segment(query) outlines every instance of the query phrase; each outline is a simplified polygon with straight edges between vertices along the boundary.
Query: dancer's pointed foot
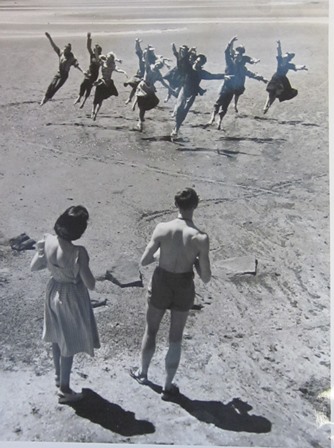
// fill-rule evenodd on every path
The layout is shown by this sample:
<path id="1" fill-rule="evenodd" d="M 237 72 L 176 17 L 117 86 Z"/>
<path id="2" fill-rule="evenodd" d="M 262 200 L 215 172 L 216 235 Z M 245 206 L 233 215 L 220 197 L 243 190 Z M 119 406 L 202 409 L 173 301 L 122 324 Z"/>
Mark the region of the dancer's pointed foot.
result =
<path id="1" fill-rule="evenodd" d="M 76 104 L 80 102 L 81 98 L 80 95 L 74 102 L 73 104 L 75 105 Z"/>
<path id="2" fill-rule="evenodd" d="M 40 106 L 44 105 L 44 104 L 49 100 L 45 97 L 44 96 L 40 103 Z"/>

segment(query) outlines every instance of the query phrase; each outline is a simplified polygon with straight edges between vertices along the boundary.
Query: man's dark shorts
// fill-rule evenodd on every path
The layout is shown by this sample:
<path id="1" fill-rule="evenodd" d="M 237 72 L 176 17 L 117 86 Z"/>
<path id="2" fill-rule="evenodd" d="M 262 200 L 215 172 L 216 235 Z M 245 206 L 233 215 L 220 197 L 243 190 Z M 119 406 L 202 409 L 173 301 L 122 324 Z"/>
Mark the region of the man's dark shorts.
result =
<path id="1" fill-rule="evenodd" d="M 160 267 L 157 267 L 154 272 L 148 290 L 148 303 L 159 309 L 170 309 L 180 311 L 188 311 L 193 307 L 195 297 L 194 274 L 193 272 L 181 273 L 172 273 L 165 270 Z"/>

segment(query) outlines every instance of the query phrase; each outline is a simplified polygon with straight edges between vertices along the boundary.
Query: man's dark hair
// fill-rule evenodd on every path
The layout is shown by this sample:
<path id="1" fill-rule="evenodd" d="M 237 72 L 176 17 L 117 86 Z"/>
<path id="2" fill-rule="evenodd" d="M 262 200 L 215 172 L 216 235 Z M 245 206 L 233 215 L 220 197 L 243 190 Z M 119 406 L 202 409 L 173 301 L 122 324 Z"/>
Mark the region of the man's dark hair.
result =
<path id="1" fill-rule="evenodd" d="M 175 196 L 175 205 L 180 209 L 187 210 L 196 208 L 199 202 L 199 198 L 197 194 L 194 189 L 190 188 L 186 188 L 183 190 L 178 192 Z"/>
<path id="2" fill-rule="evenodd" d="M 69 241 L 73 241 L 79 239 L 85 231 L 87 227 L 89 216 L 87 209 L 80 205 L 78 206 L 72 206 L 65 210 L 65 212 L 61 215 L 60 215 L 55 224 L 54 229 L 57 235 L 65 240 Z"/>
<path id="3" fill-rule="evenodd" d="M 197 57 L 198 58 L 201 60 L 201 65 L 202 65 L 206 64 L 207 60 L 206 56 L 203 54 L 198 54 Z"/>

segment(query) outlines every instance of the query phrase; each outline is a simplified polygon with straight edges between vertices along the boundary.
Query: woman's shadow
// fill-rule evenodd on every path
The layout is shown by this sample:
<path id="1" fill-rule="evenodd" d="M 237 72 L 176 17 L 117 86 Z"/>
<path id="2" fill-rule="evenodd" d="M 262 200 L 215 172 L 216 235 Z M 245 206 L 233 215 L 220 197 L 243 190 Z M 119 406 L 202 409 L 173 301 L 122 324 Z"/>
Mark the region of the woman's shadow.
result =
<path id="1" fill-rule="evenodd" d="M 137 420 L 133 412 L 125 410 L 117 404 L 111 403 L 90 389 L 82 389 L 83 397 L 80 401 L 74 402 L 69 404 L 75 411 L 78 416 L 85 418 L 111 431 L 121 435 L 130 437 L 131 436 L 155 433 L 155 426 L 150 422 L 146 420 Z"/>
<path id="2" fill-rule="evenodd" d="M 271 431 L 271 422 L 264 417 L 255 415 L 248 413 L 252 410 L 252 406 L 238 398 L 235 398 L 226 405 L 219 401 L 212 401 L 192 400 L 180 393 L 169 400 L 181 407 L 190 414 L 199 420 L 206 423 L 213 424 L 220 429 L 238 432 L 261 433 L 267 433 Z M 161 387 L 149 381 L 148 386 L 157 393 L 161 393 L 162 389 Z"/>

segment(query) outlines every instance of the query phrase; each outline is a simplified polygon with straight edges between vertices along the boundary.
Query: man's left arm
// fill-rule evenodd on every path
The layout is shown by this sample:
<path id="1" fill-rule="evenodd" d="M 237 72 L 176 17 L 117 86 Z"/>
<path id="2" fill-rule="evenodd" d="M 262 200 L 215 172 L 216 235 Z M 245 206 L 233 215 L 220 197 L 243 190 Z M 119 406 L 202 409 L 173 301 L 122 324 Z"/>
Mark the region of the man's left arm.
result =
<path id="1" fill-rule="evenodd" d="M 231 77 L 231 76 L 224 73 L 218 73 L 214 74 L 209 72 L 205 70 L 201 70 L 201 79 L 204 80 L 215 80 L 230 79 Z"/>

